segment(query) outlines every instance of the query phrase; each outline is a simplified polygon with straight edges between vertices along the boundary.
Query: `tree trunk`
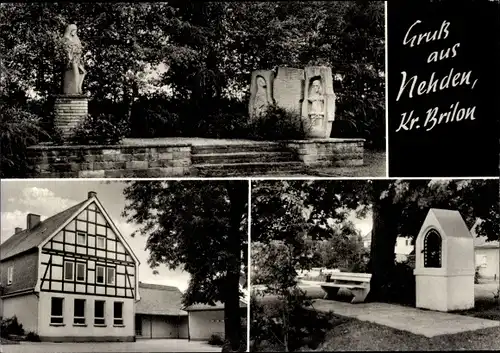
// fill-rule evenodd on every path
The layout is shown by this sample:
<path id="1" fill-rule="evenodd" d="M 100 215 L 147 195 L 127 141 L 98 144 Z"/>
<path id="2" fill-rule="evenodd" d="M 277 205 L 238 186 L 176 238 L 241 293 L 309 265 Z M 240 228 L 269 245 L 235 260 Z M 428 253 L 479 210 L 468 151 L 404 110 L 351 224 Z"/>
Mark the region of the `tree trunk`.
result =
<path id="1" fill-rule="evenodd" d="M 367 299 L 371 301 L 383 301 L 387 300 L 387 284 L 395 264 L 395 255 L 394 251 L 397 237 L 397 214 L 392 206 L 392 200 L 388 199 L 380 200 L 380 194 L 385 188 L 386 184 L 376 180 L 374 187 L 373 208 L 373 225 L 371 239 L 371 249 L 369 269 L 372 275 L 370 293 Z"/>
<path id="2" fill-rule="evenodd" d="M 228 182 L 227 190 L 230 202 L 230 231 L 228 243 L 228 250 L 231 254 L 230 260 L 227 264 L 227 275 L 225 292 L 224 319 L 226 340 L 230 347 L 231 351 L 239 351 L 242 335 L 242 327 L 240 313 L 240 306 L 239 285 L 241 266 L 241 256 L 242 242 L 240 230 L 242 211 L 245 207 L 248 193 L 245 183 L 239 182 Z"/>

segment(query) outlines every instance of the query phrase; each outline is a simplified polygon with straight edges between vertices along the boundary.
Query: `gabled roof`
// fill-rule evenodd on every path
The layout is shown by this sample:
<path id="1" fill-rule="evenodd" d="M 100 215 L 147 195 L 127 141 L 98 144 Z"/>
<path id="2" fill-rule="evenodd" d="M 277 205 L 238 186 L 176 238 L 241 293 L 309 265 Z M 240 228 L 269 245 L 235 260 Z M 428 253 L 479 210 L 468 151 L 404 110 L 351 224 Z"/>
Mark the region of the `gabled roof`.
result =
<path id="1" fill-rule="evenodd" d="M 430 217 L 434 217 L 434 219 L 441 227 L 445 235 L 449 238 L 461 238 L 472 239 L 472 236 L 468 228 L 459 211 L 454 210 L 431 208 L 424 222 L 425 226 L 428 222 L 432 222 Z"/>
<path id="2" fill-rule="evenodd" d="M 54 232 L 74 215 L 87 200 L 84 201 L 61 212 L 41 222 L 33 228 L 24 230 L 13 235 L 0 245 L 0 261 L 3 261 L 9 258 L 37 247 L 46 239 L 51 236 Z"/>
<path id="3" fill-rule="evenodd" d="M 140 299 L 136 305 L 136 314 L 159 315 L 185 316 L 188 314 L 182 309 L 182 293 L 177 287 L 145 283 L 139 282 Z"/>
<path id="4" fill-rule="evenodd" d="M 196 311 L 217 310 L 223 310 L 225 305 L 221 302 L 215 302 L 215 305 L 211 305 L 199 303 L 194 304 L 184 308 L 184 310 L 189 311 Z M 242 300 L 240 300 L 240 308 L 246 308 L 247 304 Z"/>

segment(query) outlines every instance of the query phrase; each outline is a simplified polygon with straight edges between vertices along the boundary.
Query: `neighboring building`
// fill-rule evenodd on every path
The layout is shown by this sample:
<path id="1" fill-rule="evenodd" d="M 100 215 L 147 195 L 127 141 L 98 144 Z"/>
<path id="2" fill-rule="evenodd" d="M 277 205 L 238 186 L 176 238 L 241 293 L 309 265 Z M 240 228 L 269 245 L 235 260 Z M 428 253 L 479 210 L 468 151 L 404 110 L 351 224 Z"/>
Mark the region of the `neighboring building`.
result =
<path id="1" fill-rule="evenodd" d="M 218 301 L 214 306 L 212 306 L 205 304 L 194 304 L 183 309 L 188 312 L 189 330 L 189 340 L 208 340 L 212 334 L 216 334 L 224 338 L 224 305 Z M 246 326 L 247 310 L 247 303 L 240 299 L 240 314 L 243 320 L 243 325 Z"/>
<path id="2" fill-rule="evenodd" d="M 213 306 L 198 304 L 183 308 L 181 291 L 175 287 L 143 283 L 138 280 L 139 261 L 105 210 L 94 192 L 89 192 L 86 200 L 41 222 L 40 215 L 28 214 L 26 230 L 16 228 L 15 233 L 0 245 L 0 319 L 16 316 L 26 332 L 38 333 L 42 341 L 133 341 L 137 338 L 165 338 L 207 340 L 213 333 L 224 337 L 224 307 L 220 302 Z M 245 295 L 241 302 L 241 315 L 246 321 L 248 294 L 246 275 L 240 277 L 240 288 Z"/>
<path id="3" fill-rule="evenodd" d="M 476 238 L 475 245 L 475 264 L 479 271 L 479 275 L 481 278 L 497 280 L 500 276 L 500 248 L 499 241 L 486 242 L 484 238 Z"/>
<path id="4" fill-rule="evenodd" d="M 135 340 L 134 323 L 135 301 L 139 299 L 137 273 L 139 262 L 134 253 L 108 215 L 94 192 L 89 192 L 86 200 L 41 222 L 39 215 L 27 214 L 27 228 L 23 230 L 16 228 L 15 234 L 0 245 L 0 279 L 3 289 L 1 299 L 3 307 L 2 317 L 16 316 L 26 331 L 36 332 L 43 341 L 129 341 Z"/>
<path id="5" fill-rule="evenodd" d="M 403 262 L 407 261 L 409 256 L 414 249 L 414 247 L 412 244 L 412 239 L 408 237 L 397 237 L 396 242 L 395 248 L 396 262 Z"/>
<path id="6" fill-rule="evenodd" d="M 366 234 L 366 235 L 362 237 L 363 244 L 366 249 L 370 249 L 371 247 L 371 239 L 372 233 L 370 230 L 370 232 Z"/>
<path id="7" fill-rule="evenodd" d="M 139 287 L 141 294 L 141 299 L 137 303 L 135 312 L 136 312 L 135 330 L 137 338 L 188 338 L 188 313 L 182 309 L 182 292 L 176 287 L 166 286 L 139 282 Z"/>
<path id="8" fill-rule="evenodd" d="M 403 262 L 407 260 L 412 251 L 413 251 L 414 247 L 411 243 L 411 238 L 407 237 L 401 237 L 397 236 L 395 247 L 394 254 L 395 252 L 395 258 L 397 262 Z M 371 245 L 372 237 L 372 233 L 371 231 L 362 238 L 363 244 L 366 249 L 370 249 Z"/>

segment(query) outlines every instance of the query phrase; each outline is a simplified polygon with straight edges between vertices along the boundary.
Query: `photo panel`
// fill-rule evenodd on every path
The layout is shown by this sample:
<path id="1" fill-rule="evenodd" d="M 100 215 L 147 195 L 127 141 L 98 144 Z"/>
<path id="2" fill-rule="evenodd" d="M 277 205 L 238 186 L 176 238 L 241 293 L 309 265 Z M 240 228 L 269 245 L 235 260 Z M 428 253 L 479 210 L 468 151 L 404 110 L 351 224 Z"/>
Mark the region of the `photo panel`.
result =
<path id="1" fill-rule="evenodd" d="M 38 351 L 50 351 L 59 344 L 58 351 L 69 353 L 74 344 L 84 345 L 99 341 L 113 342 L 108 351 L 119 352 L 125 350 L 175 352 L 180 351 L 220 351 L 223 345 L 234 351 L 246 351 L 248 336 L 249 291 L 248 278 L 249 180 L 65 180 L 54 180 L 3 180 L 0 213 L 2 222 L 0 250 L 0 316 L 2 320 L 2 341 L 26 340 L 16 332 L 15 320 L 38 342 L 32 347 Z"/>
<path id="2" fill-rule="evenodd" d="M 404 347 L 409 350 L 432 350 L 439 344 L 453 350 L 496 349 L 500 347 L 495 339 L 500 329 L 500 306 L 499 187 L 497 178 L 480 179 L 276 180 L 252 180 L 251 247 L 250 351 L 302 351 L 310 348 L 316 351 L 344 351 L 347 341 L 351 350 L 378 350 L 391 351 Z"/>

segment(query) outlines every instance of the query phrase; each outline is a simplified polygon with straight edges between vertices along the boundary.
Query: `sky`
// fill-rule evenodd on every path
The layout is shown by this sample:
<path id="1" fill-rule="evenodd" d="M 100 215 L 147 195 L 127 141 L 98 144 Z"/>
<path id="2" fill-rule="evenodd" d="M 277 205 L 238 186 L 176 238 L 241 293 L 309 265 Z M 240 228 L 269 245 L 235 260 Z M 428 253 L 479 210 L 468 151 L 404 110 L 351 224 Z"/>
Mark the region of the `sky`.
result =
<path id="1" fill-rule="evenodd" d="M 121 216 L 125 203 L 125 198 L 123 194 L 125 183 L 118 181 L 106 181 L 68 180 L 1 180 L 1 225 L 0 242 L 2 243 L 12 235 L 16 227 L 26 228 L 26 218 L 28 213 L 39 214 L 43 220 L 70 207 L 87 199 L 88 191 L 95 191 L 98 198 L 127 242 L 132 248 L 140 262 L 139 271 L 139 281 L 149 283 L 176 286 L 183 292 L 187 289 L 190 276 L 187 272 L 179 270 L 169 270 L 164 266 L 158 267 L 159 274 L 155 275 L 147 263 L 148 253 L 145 249 L 146 237 L 139 234 L 134 237 L 130 235 L 138 229 L 137 225 L 127 223 L 125 218 Z"/>

